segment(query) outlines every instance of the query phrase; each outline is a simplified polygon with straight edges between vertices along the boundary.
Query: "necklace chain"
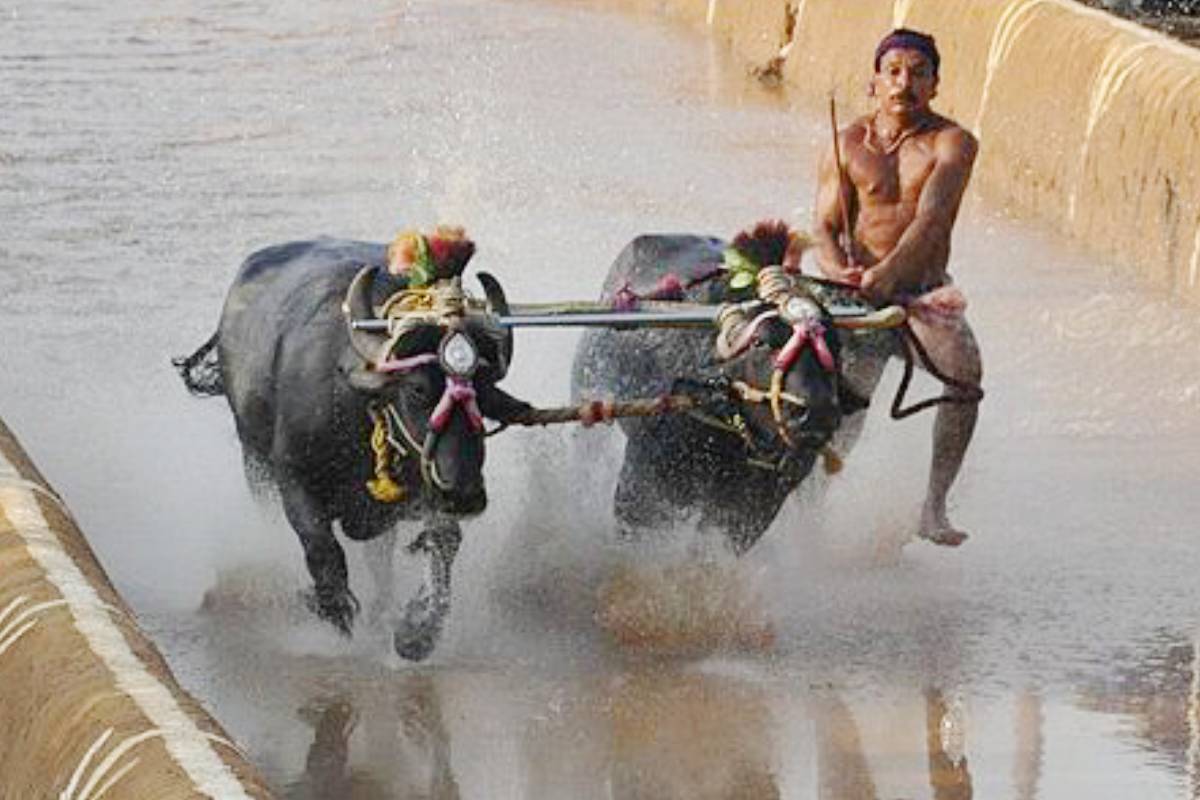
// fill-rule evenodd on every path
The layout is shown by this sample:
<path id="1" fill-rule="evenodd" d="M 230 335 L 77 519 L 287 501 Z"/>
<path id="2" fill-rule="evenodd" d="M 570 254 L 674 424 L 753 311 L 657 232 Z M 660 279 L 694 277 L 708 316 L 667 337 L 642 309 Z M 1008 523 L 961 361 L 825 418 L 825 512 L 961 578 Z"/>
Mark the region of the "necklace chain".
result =
<path id="1" fill-rule="evenodd" d="M 878 115 L 874 115 L 867 127 L 866 136 L 862 144 L 869 150 L 877 154 L 888 155 L 895 153 L 904 142 L 913 136 L 926 130 L 929 125 L 928 121 L 924 120 L 909 128 L 901 130 L 896 137 L 889 144 L 882 144 L 882 138 L 876 130 L 876 126 Z M 876 147 L 875 140 L 880 140 L 882 146 Z"/>

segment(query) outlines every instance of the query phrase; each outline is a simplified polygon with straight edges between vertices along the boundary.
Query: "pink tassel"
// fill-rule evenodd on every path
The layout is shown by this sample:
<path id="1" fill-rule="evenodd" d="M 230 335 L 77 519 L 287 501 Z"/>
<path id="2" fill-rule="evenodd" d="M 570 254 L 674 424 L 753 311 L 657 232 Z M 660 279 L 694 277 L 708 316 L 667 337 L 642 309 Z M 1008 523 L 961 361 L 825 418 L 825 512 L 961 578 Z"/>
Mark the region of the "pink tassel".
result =
<path id="1" fill-rule="evenodd" d="M 806 344 L 811 344 L 819 362 L 826 371 L 833 372 L 836 368 L 835 361 L 824 339 L 825 327 L 818 322 L 810 322 L 793 324 L 793 332 L 791 337 L 775 358 L 775 368 L 786 373 L 799 357 Z"/>
<path id="2" fill-rule="evenodd" d="M 626 312 L 636 310 L 639 298 L 628 282 L 615 292 L 611 305 L 614 311 Z"/>
<path id="3" fill-rule="evenodd" d="M 375 366 L 374 371 L 384 373 L 407 373 L 418 367 L 438 361 L 438 356 L 433 353 L 426 353 L 399 359 L 386 359 Z"/>
<path id="4" fill-rule="evenodd" d="M 434 432 L 441 433 L 448 424 L 455 405 L 462 405 L 467 415 L 469 425 L 472 431 L 477 433 L 482 431 L 484 426 L 483 418 L 478 406 L 474 387 L 464 379 L 456 376 L 447 376 L 445 389 L 441 398 L 430 418 L 430 427 Z"/>
<path id="5" fill-rule="evenodd" d="M 658 300 L 676 300 L 683 298 L 684 288 L 679 277 L 674 273 L 667 273 L 659 279 L 653 295 L 653 299 Z"/>

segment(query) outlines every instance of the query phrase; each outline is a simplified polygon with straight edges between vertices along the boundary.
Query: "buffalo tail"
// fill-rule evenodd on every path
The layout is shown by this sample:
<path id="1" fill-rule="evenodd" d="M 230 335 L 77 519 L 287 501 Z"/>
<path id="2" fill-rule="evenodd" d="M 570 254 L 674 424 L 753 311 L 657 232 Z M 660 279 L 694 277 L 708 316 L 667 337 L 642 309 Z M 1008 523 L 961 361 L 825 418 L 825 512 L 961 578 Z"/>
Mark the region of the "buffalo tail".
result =
<path id="1" fill-rule="evenodd" d="M 219 354 L 217 347 L 219 334 L 215 333 L 191 355 L 173 358 L 172 363 L 179 373 L 188 391 L 194 395 L 203 397 L 224 395 L 225 391 L 220 367 Z"/>

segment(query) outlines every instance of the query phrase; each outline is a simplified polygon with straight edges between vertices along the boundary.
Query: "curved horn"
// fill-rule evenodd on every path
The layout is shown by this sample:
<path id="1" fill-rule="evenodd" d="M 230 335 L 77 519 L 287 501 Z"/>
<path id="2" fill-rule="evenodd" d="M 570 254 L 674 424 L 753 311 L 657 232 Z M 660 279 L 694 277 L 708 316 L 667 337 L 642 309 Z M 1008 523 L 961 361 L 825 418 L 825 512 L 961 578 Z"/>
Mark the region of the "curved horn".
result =
<path id="1" fill-rule="evenodd" d="M 838 316 L 835 312 L 833 316 L 833 323 L 836 327 L 846 329 L 874 329 L 895 328 L 904 323 L 907 318 L 907 313 L 904 308 L 898 305 L 891 305 L 863 315 Z"/>
<path id="2" fill-rule="evenodd" d="M 348 332 L 351 345 L 358 355 L 370 364 L 374 365 L 383 357 L 388 338 L 384 335 L 359 329 L 354 326 L 353 322 L 373 319 L 375 315 L 370 299 L 374 278 L 375 267 L 365 266 L 356 275 L 348 289 L 342 305 L 342 310 L 347 322 Z"/>
<path id="3" fill-rule="evenodd" d="M 757 275 L 757 293 L 760 299 L 770 304 L 777 305 L 785 301 L 792 291 L 792 280 L 781 266 L 767 266 L 760 269 Z"/>
<path id="4" fill-rule="evenodd" d="M 742 335 L 746 327 L 747 321 L 744 311 L 736 305 L 725 305 L 720 311 L 717 318 L 718 331 L 715 343 L 715 348 L 718 358 L 724 361 L 736 357 L 742 349 L 741 345 Z"/>
<path id="5" fill-rule="evenodd" d="M 487 300 L 487 308 L 491 315 L 505 315 L 509 314 L 509 308 L 503 288 L 497 279 L 490 273 L 483 271 L 477 273 L 477 277 L 483 287 Z M 512 361 L 514 338 L 512 328 L 507 328 L 504 333 L 501 356 L 502 362 L 498 367 L 500 376 L 506 374 L 508 366 Z"/>

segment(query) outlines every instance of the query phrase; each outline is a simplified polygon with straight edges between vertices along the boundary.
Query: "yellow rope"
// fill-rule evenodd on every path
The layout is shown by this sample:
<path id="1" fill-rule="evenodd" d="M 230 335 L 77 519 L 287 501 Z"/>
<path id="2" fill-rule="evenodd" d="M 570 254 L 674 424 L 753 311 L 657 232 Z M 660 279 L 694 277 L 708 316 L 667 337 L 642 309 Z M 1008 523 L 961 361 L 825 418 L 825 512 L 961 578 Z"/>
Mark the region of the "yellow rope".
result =
<path id="1" fill-rule="evenodd" d="M 423 288 L 421 289 L 403 289 L 393 294 L 387 298 L 379 313 L 380 317 L 386 318 L 395 314 L 419 311 L 431 311 L 435 304 L 435 293 L 429 289 Z"/>
<path id="2" fill-rule="evenodd" d="M 375 500 L 384 503 L 396 503 L 406 499 L 407 491 L 392 478 L 390 471 L 392 453 L 387 434 L 387 426 L 383 415 L 371 408 L 370 412 L 374 425 L 370 442 L 374 457 L 374 470 L 375 478 L 367 481 L 366 486 L 368 491 Z"/>

